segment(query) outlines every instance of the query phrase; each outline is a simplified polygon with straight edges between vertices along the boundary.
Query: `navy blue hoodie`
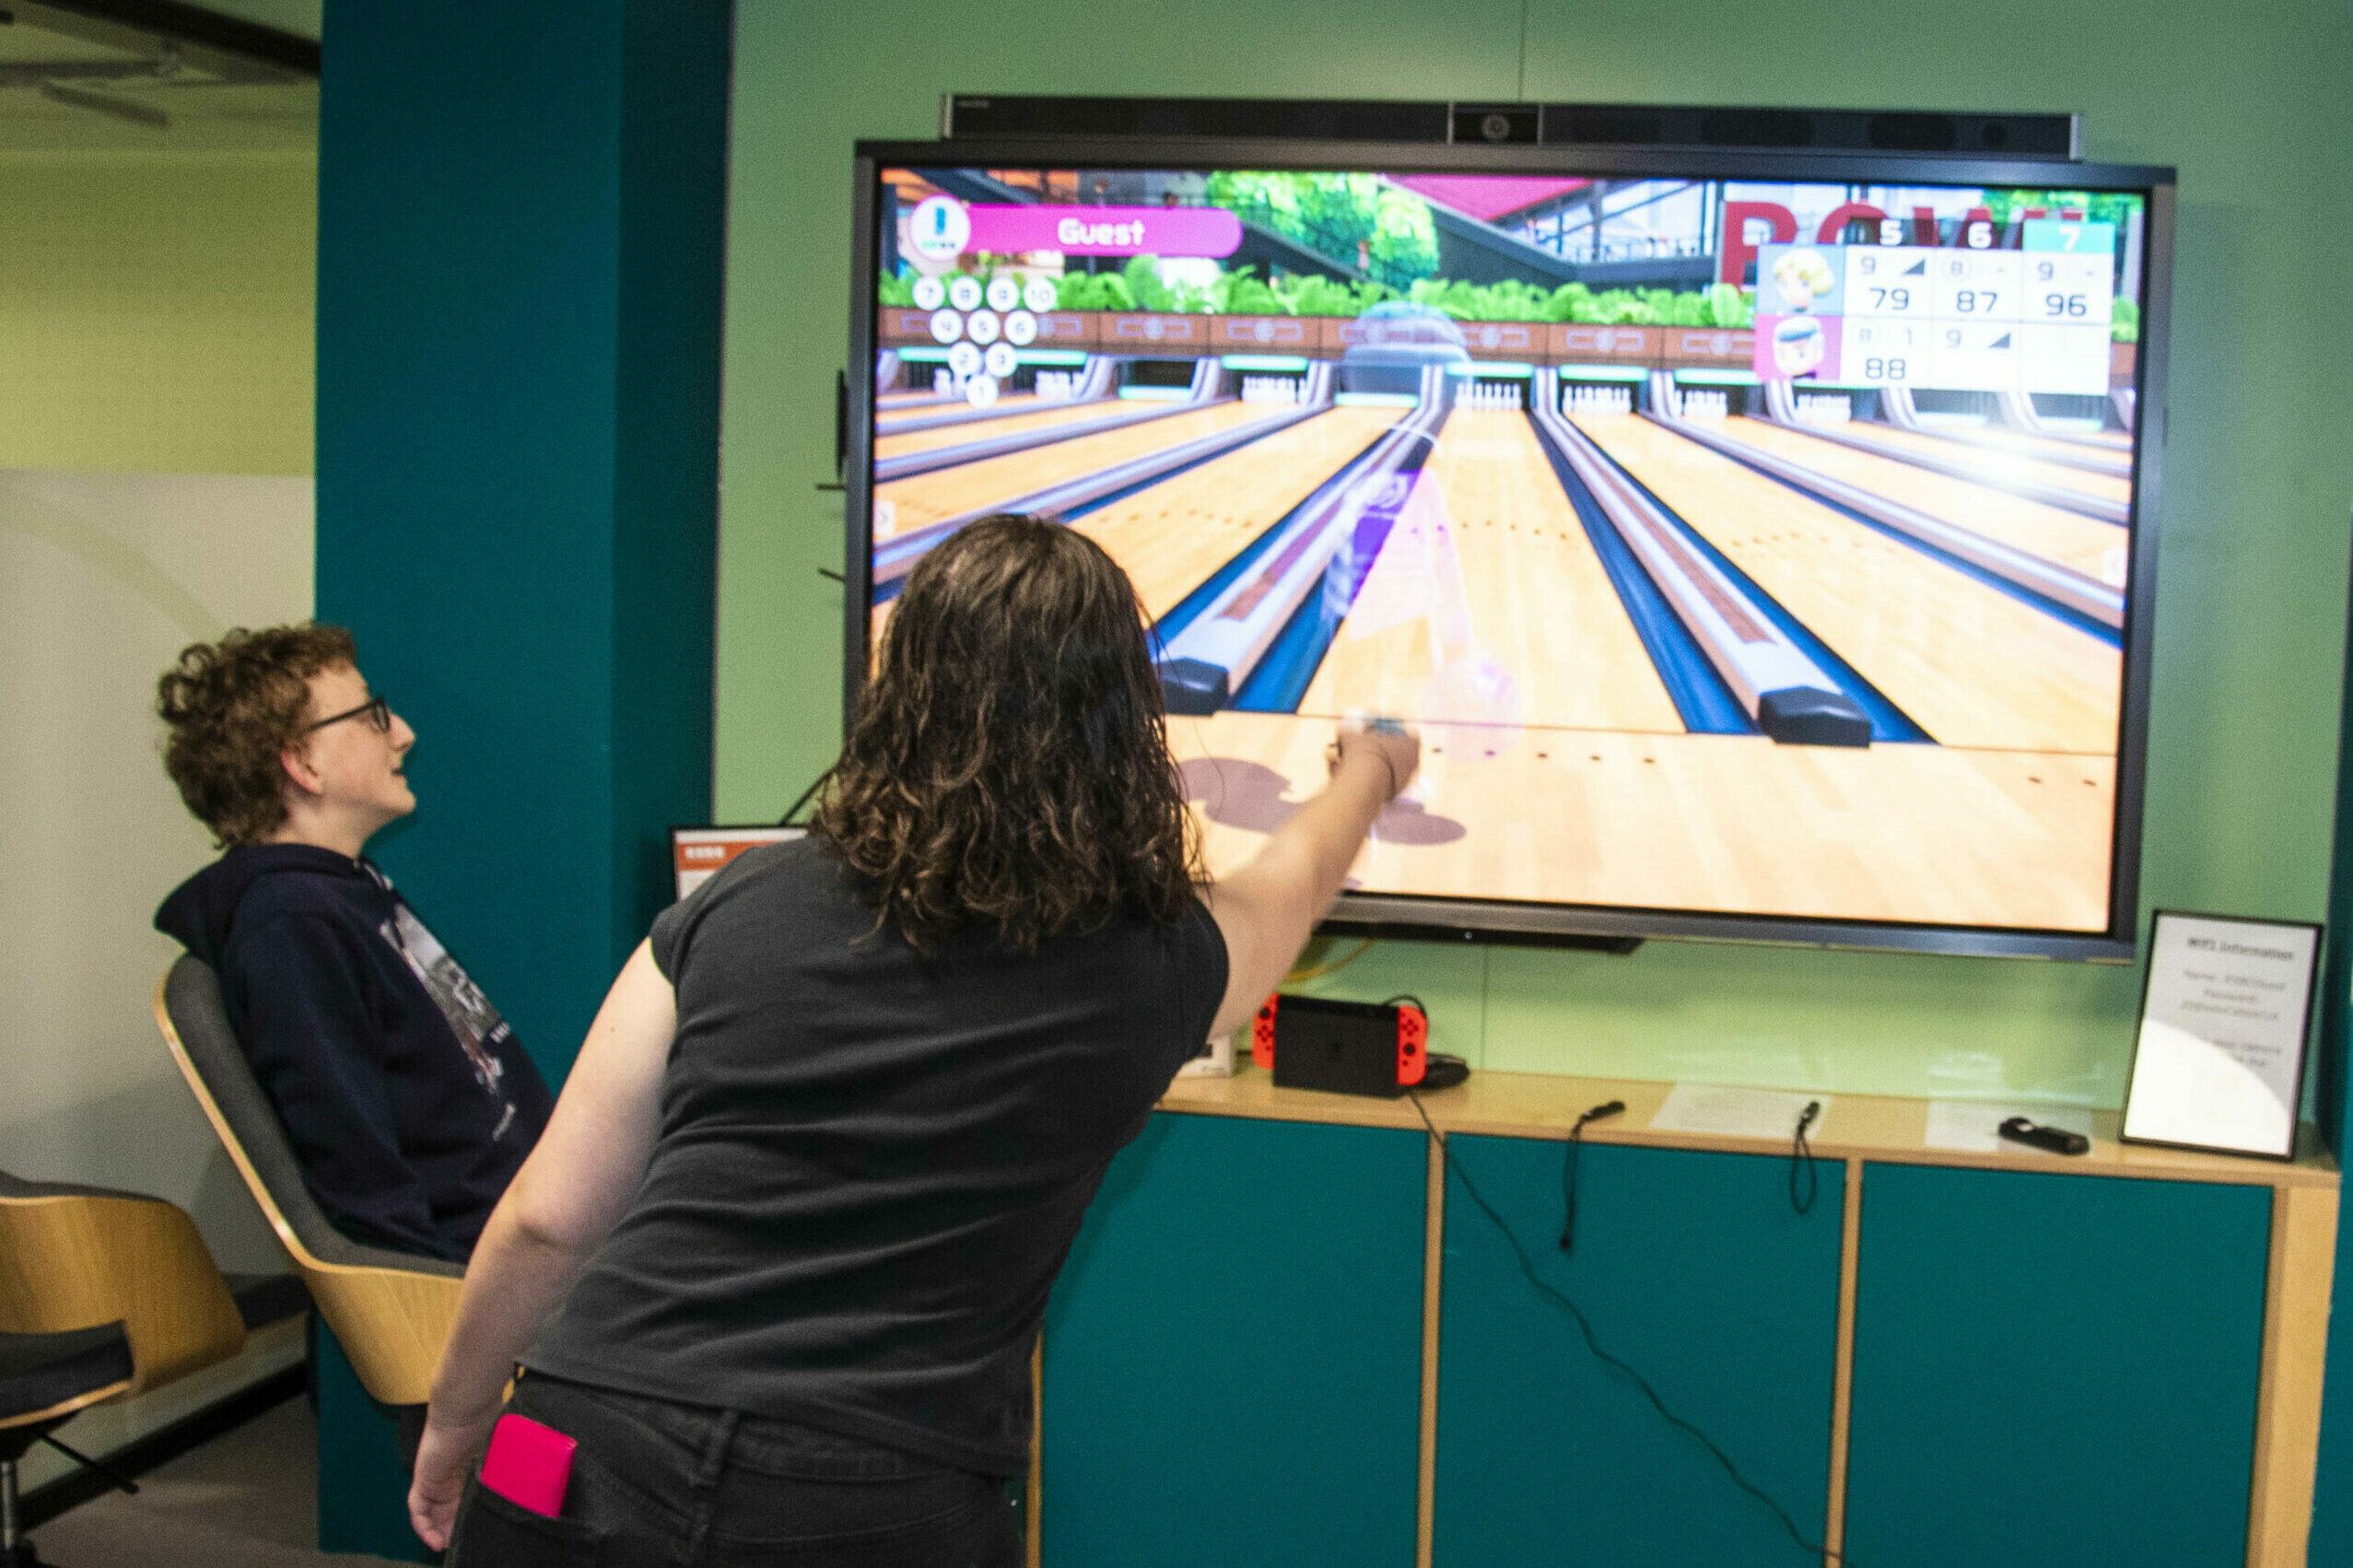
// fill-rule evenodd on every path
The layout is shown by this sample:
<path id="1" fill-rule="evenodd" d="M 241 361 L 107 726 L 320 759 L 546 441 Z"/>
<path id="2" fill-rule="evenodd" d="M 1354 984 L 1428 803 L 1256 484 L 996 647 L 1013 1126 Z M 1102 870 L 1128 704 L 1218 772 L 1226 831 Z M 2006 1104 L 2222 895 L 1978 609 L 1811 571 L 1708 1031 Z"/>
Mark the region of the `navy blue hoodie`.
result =
<path id="1" fill-rule="evenodd" d="M 463 1262 L 499 1198 L 544 1127 L 552 1106 L 548 1088 L 508 1026 L 372 863 L 314 846 L 276 844 L 237 847 L 178 888 L 158 910 L 155 925 L 218 972 L 229 1017 L 262 1086 L 277 1109 L 311 1192 L 335 1228 L 356 1241 Z"/>

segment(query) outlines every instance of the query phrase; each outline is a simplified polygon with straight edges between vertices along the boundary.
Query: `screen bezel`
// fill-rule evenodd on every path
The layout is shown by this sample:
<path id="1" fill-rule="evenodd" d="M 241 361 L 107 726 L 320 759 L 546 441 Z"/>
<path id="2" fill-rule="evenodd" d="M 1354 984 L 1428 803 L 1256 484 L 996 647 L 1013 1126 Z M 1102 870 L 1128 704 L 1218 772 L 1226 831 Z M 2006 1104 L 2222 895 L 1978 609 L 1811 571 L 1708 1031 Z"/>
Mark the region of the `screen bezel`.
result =
<path id="1" fill-rule="evenodd" d="M 2151 640 L 2160 539 L 2145 521 L 2159 518 L 2176 173 L 2172 168 L 1963 157 L 1541 146 L 1481 146 L 1204 138 L 1106 138 L 1096 141 L 1026 138 L 859 143 L 855 146 L 849 349 L 844 472 L 845 547 L 844 729 L 855 713 L 869 659 L 873 376 L 879 172 L 887 168 L 931 166 L 1534 174 L 1909 185 L 1950 184 L 2139 193 L 2146 197 L 2134 437 L 2134 487 L 2108 929 L 2086 932 L 1344 892 L 1322 929 L 1356 934 L 1527 942 L 1657 938 L 2125 964 L 2136 958 Z"/>

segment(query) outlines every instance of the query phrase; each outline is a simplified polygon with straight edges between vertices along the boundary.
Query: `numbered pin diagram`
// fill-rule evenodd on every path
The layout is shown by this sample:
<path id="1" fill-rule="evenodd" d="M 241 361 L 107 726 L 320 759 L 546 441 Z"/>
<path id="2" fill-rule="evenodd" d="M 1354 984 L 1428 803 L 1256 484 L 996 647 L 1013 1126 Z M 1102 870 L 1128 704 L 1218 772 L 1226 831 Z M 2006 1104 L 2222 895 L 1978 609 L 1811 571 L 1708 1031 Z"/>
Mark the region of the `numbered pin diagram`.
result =
<path id="1" fill-rule="evenodd" d="M 927 311 L 937 310 L 946 302 L 946 285 L 939 277 L 926 275 L 918 278 L 913 285 L 913 302 L 917 308 Z"/>
<path id="2" fill-rule="evenodd" d="M 1001 324 L 999 317 L 992 311 L 984 310 L 972 312 L 966 320 L 965 330 L 972 340 L 984 345 L 995 342 L 1000 335 Z"/>
<path id="3" fill-rule="evenodd" d="M 986 374 L 973 377 L 966 385 L 966 397 L 968 404 L 976 408 L 986 408 L 995 404 L 999 395 L 999 383 L 995 377 Z"/>
<path id="4" fill-rule="evenodd" d="M 1010 345 L 1001 342 L 989 346 L 983 355 L 983 369 L 989 376 L 1001 380 L 1012 377 L 1017 366 L 1017 355 Z"/>
<path id="5" fill-rule="evenodd" d="M 957 343 L 949 352 L 949 368 L 955 377 L 961 379 L 976 375 L 982 369 L 983 357 L 980 348 L 968 342 Z"/>
<path id="6" fill-rule="evenodd" d="M 993 279 L 987 285 L 985 293 L 986 302 L 990 309 L 1001 313 L 1013 310 L 1021 302 L 1021 286 L 1018 280 L 1011 276 L 1000 276 Z"/>
<path id="7" fill-rule="evenodd" d="M 1014 310 L 1005 316 L 1002 325 L 1002 332 L 1005 341 L 1017 346 L 1025 346 L 1034 341 L 1037 334 L 1037 319 L 1026 310 Z"/>
<path id="8" fill-rule="evenodd" d="M 1054 310 L 1058 299 L 1057 288 L 1051 280 L 1041 277 L 1032 277 L 1023 289 L 1022 302 L 1032 312 L 1043 313 Z"/>
<path id="9" fill-rule="evenodd" d="M 962 320 L 954 310 L 943 309 L 933 312 L 930 320 L 930 329 L 934 339 L 941 344 L 954 344 L 963 334 Z"/>
<path id="10" fill-rule="evenodd" d="M 950 283 L 948 288 L 948 299 L 950 304 L 959 310 L 968 311 L 977 309 L 983 302 L 983 289 L 979 280 L 967 275 L 960 275 Z"/>

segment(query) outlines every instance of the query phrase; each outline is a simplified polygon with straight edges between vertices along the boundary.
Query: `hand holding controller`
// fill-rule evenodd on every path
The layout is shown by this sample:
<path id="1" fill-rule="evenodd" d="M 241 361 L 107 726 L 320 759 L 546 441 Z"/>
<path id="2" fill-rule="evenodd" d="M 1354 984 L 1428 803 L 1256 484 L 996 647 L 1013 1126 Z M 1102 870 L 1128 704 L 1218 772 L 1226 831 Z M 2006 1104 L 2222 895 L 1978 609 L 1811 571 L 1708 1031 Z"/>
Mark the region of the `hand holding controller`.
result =
<path id="1" fill-rule="evenodd" d="M 1399 720 L 1378 716 L 1368 719 L 1349 720 L 1342 725 L 1328 755 L 1334 774 L 1353 755 L 1365 753 L 1377 759 L 1387 771 L 1389 801 L 1396 800 L 1411 781 L 1418 769 L 1422 744 L 1417 735 Z"/>

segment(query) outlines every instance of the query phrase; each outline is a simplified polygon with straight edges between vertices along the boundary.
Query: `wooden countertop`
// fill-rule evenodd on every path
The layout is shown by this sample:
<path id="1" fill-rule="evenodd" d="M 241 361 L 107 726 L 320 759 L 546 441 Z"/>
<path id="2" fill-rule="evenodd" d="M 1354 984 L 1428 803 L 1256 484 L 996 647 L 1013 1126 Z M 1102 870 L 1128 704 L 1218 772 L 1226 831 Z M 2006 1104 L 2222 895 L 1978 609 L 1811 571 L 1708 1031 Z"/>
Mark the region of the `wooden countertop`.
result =
<path id="1" fill-rule="evenodd" d="M 2092 1150 L 2072 1158 L 2010 1144 L 1993 1153 L 1931 1148 L 1924 1142 L 1930 1102 L 1926 1099 L 1824 1093 L 1828 1104 L 1811 1140 L 1815 1157 L 2281 1187 L 2337 1188 L 2338 1170 L 2309 1123 L 2299 1128 L 2299 1155 L 2290 1162 L 2117 1143 L 2119 1112 L 2094 1111 Z M 1624 1101 L 1626 1112 L 1586 1127 L 1586 1142 L 1766 1153 L 1787 1153 L 1790 1141 L 1651 1129 L 1647 1125 L 1671 1088 L 1670 1082 L 1476 1071 L 1464 1085 L 1422 1093 L 1422 1103 L 1440 1131 L 1563 1140 L 1583 1110 L 1613 1098 Z M 1278 1087 L 1245 1057 L 1232 1078 L 1179 1078 L 1159 1103 L 1164 1111 L 1386 1128 L 1422 1129 L 1412 1103 Z"/>

